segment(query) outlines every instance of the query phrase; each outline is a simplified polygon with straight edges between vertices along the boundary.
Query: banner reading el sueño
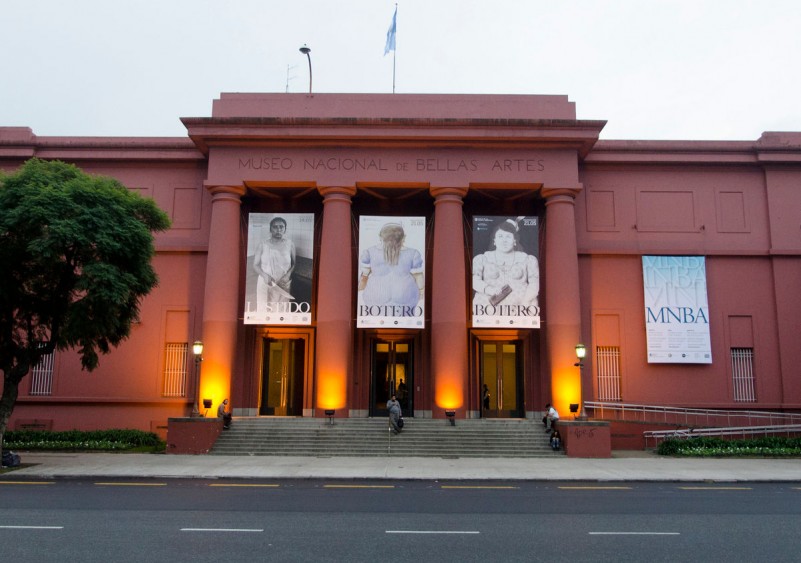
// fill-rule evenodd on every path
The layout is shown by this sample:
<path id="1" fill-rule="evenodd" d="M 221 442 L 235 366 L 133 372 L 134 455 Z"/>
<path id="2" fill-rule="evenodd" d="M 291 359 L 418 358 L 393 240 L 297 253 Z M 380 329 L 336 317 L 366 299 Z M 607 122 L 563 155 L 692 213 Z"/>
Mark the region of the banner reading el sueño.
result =
<path id="1" fill-rule="evenodd" d="M 539 292 L 540 282 L 538 255 L 538 217 L 482 216 L 473 218 L 473 240 L 474 254 L 472 266 L 472 323 L 474 327 L 514 328 L 540 328 Z"/>
<path id="2" fill-rule="evenodd" d="M 246 277 L 244 324 L 281 325 L 311 325 L 311 309 L 314 219 L 314 214 L 250 213 L 248 223 L 247 271 Z"/>
<path id="3" fill-rule="evenodd" d="M 648 363 L 683 363 L 712 364 L 709 325 L 709 314 L 705 268 L 705 258 L 697 256 L 642 256 L 646 329 Z"/>
<path id="4" fill-rule="evenodd" d="M 424 297 L 425 281 L 425 217 L 360 216 L 357 306 L 357 327 L 406 328 L 423 329 L 425 320 L 425 301 Z"/>

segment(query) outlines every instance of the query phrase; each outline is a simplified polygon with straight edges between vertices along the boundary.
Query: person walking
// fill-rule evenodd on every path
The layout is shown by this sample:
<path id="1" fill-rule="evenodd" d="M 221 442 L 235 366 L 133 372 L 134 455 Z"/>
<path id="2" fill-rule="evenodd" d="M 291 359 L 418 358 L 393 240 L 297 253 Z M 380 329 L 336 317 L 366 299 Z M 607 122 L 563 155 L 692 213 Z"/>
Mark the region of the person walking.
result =
<path id="1" fill-rule="evenodd" d="M 399 434 L 401 429 L 399 422 L 402 416 L 402 412 L 400 404 L 397 400 L 395 394 L 393 393 L 390 400 L 387 403 L 387 409 L 389 413 L 389 423 L 393 433 L 395 434 Z"/>

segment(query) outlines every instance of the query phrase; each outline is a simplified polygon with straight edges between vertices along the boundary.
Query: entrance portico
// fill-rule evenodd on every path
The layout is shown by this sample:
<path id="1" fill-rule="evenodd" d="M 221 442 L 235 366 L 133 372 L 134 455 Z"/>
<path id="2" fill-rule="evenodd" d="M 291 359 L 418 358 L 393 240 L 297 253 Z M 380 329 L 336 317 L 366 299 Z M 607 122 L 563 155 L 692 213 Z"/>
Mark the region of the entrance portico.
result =
<path id="1" fill-rule="evenodd" d="M 314 372 L 303 375 L 303 416 L 323 416 L 323 410 L 335 410 L 337 416 L 367 416 L 374 407 L 376 379 L 376 344 L 355 326 L 356 250 L 358 215 L 425 217 L 425 322 L 403 359 L 414 372 L 413 387 L 406 390 L 417 417 L 444 417 L 444 410 L 456 410 L 459 418 L 481 416 L 480 386 L 489 376 L 482 372 L 483 351 L 474 356 L 471 342 L 497 342 L 498 330 L 472 327 L 469 312 L 471 238 L 464 225 L 475 215 L 514 215 L 538 217 L 543 226 L 541 328 L 515 329 L 515 381 L 519 381 L 519 407 L 508 412 L 533 416 L 549 400 L 566 413 L 569 403 L 581 403 L 580 375 L 574 367 L 573 348 L 581 339 L 574 197 L 580 190 L 577 161 L 593 145 L 604 122 L 576 120 L 573 104 L 558 96 L 531 97 L 491 96 L 498 106 L 482 108 L 482 118 L 459 96 L 256 95 L 235 94 L 216 100 L 212 118 L 184 118 L 191 138 L 208 154 L 213 200 L 203 331 L 205 346 L 201 394 L 216 403 L 231 394 L 236 414 L 257 414 L 263 384 L 263 342 L 253 336 L 263 328 L 242 325 L 243 283 L 246 267 L 243 235 L 248 213 L 313 213 L 315 218 L 312 312 L 310 325 L 296 330 L 315 334 L 304 361 L 289 360 Z M 380 341 L 397 342 L 386 327 L 369 332 Z M 394 370 L 390 382 L 401 384 Z"/>

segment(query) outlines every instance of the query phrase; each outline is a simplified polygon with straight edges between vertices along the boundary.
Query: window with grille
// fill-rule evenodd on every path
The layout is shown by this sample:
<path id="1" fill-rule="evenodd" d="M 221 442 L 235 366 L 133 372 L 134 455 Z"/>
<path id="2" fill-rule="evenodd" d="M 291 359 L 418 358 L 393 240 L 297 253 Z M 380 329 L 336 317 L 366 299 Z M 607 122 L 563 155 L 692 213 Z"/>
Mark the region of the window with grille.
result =
<path id="1" fill-rule="evenodd" d="M 753 362 L 753 348 L 731 348 L 731 354 L 733 385 L 733 398 L 735 402 L 756 402 Z"/>
<path id="2" fill-rule="evenodd" d="M 162 395 L 165 397 L 187 397 L 188 359 L 189 344 L 185 342 L 178 343 L 166 343 L 165 352 L 164 381 L 164 385 Z"/>
<path id="3" fill-rule="evenodd" d="M 620 351 L 619 347 L 603 346 L 599 346 L 596 350 L 596 361 L 597 377 L 598 401 L 621 401 L 621 394 Z"/>
<path id="4" fill-rule="evenodd" d="M 48 396 L 52 394 L 52 385 L 54 365 L 54 361 L 55 351 L 41 357 L 38 363 L 32 368 L 30 373 L 31 381 L 31 385 L 29 394 L 32 396 Z"/>

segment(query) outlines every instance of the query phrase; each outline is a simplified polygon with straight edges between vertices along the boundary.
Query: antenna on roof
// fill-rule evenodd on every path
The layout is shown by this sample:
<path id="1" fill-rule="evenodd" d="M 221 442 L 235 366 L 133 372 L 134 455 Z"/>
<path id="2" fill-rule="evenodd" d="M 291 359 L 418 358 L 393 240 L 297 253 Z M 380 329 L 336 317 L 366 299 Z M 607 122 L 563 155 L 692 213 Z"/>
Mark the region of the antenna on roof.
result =
<path id="1" fill-rule="evenodd" d="M 291 65 L 287 64 L 286 86 L 286 88 L 285 92 L 288 93 L 289 91 L 289 81 L 297 77 L 294 75 L 290 75 L 290 71 L 296 68 L 298 66 L 296 65 Z"/>

